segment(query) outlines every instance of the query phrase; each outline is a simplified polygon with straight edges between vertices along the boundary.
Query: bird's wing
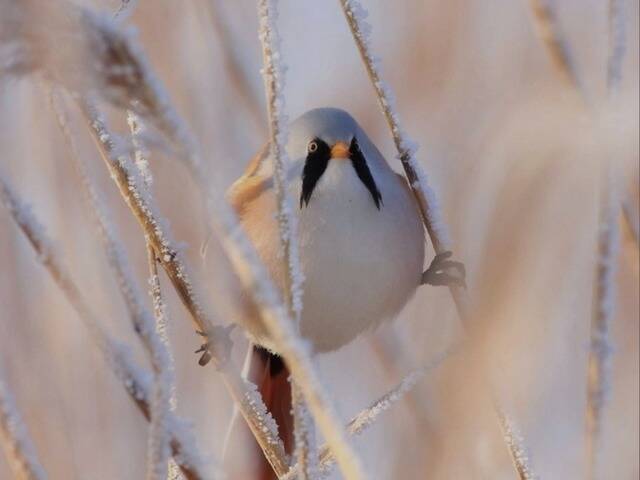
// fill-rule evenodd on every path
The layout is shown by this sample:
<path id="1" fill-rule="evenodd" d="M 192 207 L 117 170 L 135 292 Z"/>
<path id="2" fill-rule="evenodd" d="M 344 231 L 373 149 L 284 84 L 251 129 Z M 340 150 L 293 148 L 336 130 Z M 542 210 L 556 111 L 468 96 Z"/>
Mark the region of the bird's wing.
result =
<path id="1" fill-rule="evenodd" d="M 266 142 L 254 156 L 251 160 L 243 173 L 242 177 L 247 177 L 255 175 L 258 171 L 263 161 L 267 156 L 269 152 L 269 142 Z"/>
<path id="2" fill-rule="evenodd" d="M 264 159 L 268 156 L 269 150 L 269 143 L 266 143 L 250 161 L 242 176 L 232 184 L 227 193 L 227 199 L 238 215 L 241 215 L 246 205 L 256 198 L 267 189 L 271 184 L 271 178 L 262 175 L 258 173 Z"/>

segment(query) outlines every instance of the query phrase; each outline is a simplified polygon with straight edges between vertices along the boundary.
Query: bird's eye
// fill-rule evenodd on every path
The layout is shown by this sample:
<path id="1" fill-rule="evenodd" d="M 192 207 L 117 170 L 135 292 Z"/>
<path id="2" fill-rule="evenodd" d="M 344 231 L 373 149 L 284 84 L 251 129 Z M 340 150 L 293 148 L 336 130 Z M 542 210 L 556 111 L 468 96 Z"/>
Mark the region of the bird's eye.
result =
<path id="1" fill-rule="evenodd" d="M 317 141 L 314 140 L 309 143 L 307 149 L 309 153 L 313 153 L 317 151 L 318 149 L 318 145 Z"/>

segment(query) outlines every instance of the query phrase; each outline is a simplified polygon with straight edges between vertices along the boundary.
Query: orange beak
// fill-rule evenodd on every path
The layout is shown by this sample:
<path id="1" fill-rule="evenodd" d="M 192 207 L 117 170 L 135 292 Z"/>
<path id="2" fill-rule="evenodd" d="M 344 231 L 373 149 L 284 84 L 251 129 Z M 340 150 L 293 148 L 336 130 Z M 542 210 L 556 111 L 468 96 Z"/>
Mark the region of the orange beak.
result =
<path id="1" fill-rule="evenodd" d="M 335 143 L 331 149 L 331 158 L 336 159 L 349 159 L 350 155 L 349 146 L 344 142 L 339 141 Z"/>

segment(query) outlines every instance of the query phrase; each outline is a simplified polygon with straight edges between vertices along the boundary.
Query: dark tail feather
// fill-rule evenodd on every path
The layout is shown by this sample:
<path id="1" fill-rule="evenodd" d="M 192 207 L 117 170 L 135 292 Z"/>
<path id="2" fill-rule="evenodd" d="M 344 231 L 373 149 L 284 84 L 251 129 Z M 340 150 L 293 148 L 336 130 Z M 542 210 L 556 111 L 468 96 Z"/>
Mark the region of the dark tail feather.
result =
<path id="1" fill-rule="evenodd" d="M 245 368 L 245 375 L 246 379 L 257 385 L 259 391 L 267 408 L 277 423 L 280 437 L 284 441 L 285 450 L 288 454 L 292 453 L 294 446 L 294 437 L 291 392 L 290 384 L 288 380 L 289 372 L 282 358 L 257 345 L 251 345 Z M 227 437 L 225 457 L 234 457 L 234 464 L 226 468 L 230 479 L 257 480 L 277 480 L 276 476 L 257 443 L 251 435 L 248 428 L 242 419 L 234 419 Z M 243 452 L 234 451 L 242 448 L 246 449 L 247 445 L 251 445 L 251 459 L 247 460 Z M 238 441 L 238 434 L 245 441 Z M 248 465 L 254 465 L 250 468 L 251 473 L 248 473 Z M 246 460 L 239 460 L 240 456 Z"/>

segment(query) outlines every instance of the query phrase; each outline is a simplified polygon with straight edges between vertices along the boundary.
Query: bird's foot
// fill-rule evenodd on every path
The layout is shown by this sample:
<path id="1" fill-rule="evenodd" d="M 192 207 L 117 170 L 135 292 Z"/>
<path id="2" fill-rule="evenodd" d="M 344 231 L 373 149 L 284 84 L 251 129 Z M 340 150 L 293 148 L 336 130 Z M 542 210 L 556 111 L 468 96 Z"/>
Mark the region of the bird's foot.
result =
<path id="1" fill-rule="evenodd" d="M 458 261 L 450 260 L 453 252 L 447 251 L 438 254 L 434 257 L 428 269 L 422 275 L 422 279 L 421 284 L 427 284 L 437 286 L 457 286 L 466 288 L 466 271 L 463 263 Z"/>
<path id="2" fill-rule="evenodd" d="M 234 324 L 227 326 L 213 326 L 213 332 L 209 333 L 200 331 L 195 332 L 207 340 L 193 353 L 202 353 L 198 362 L 200 366 L 206 365 L 213 359 L 218 368 L 223 368 L 229 358 L 233 344 L 230 334 L 236 325 Z"/>

